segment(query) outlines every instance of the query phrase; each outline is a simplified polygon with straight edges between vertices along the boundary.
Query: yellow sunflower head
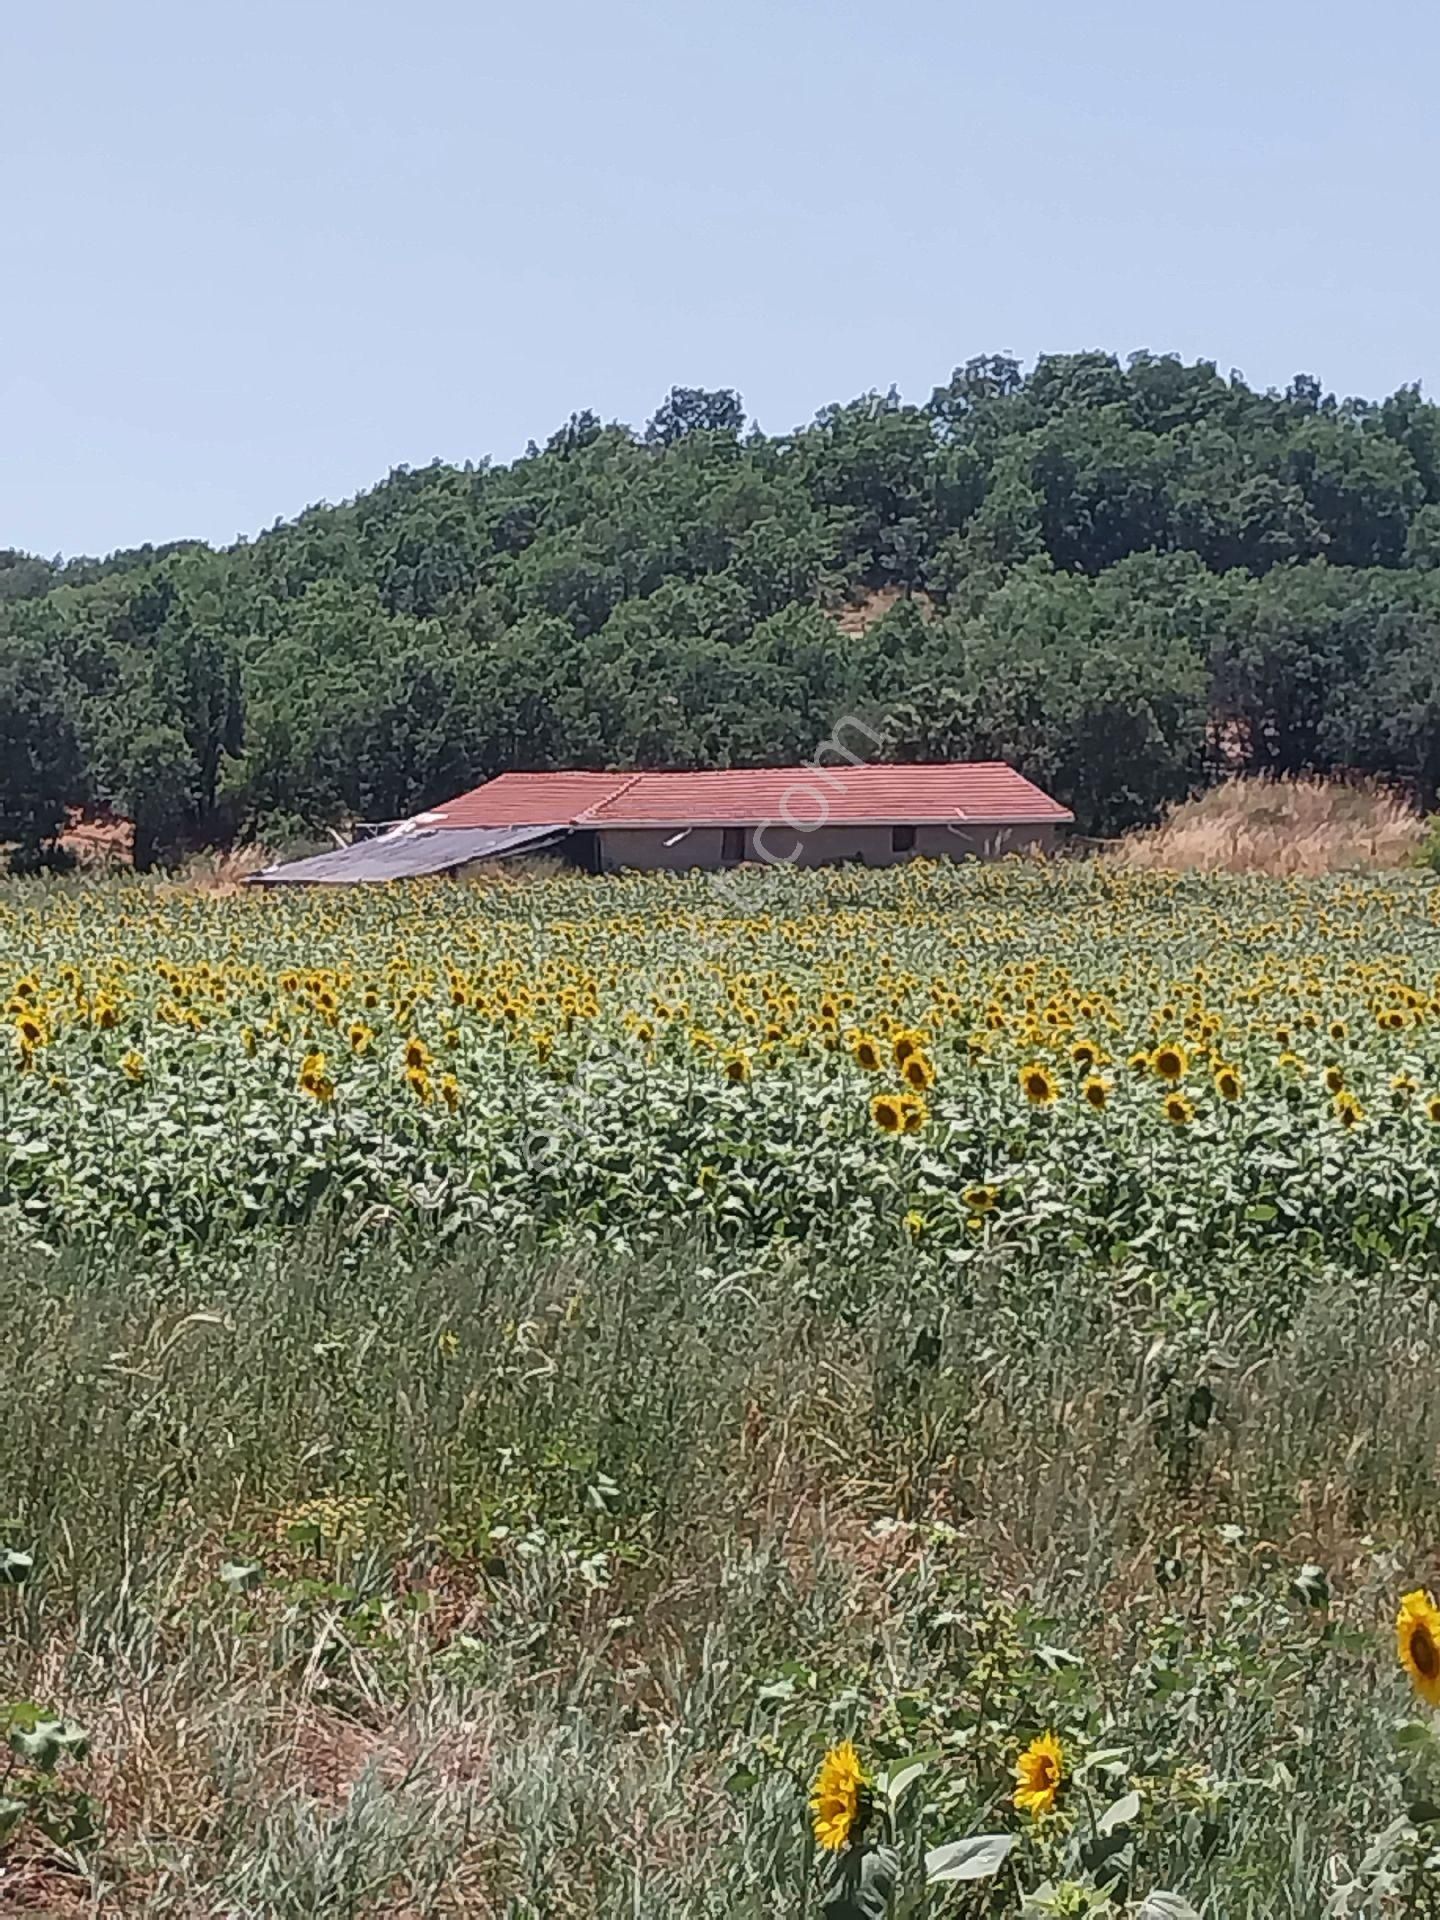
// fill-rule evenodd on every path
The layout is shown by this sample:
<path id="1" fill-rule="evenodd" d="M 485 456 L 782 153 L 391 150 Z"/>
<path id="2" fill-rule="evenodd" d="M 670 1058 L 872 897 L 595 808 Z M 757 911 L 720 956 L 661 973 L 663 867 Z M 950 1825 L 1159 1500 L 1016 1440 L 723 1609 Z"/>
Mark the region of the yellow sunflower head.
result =
<path id="1" fill-rule="evenodd" d="M 1087 1070 L 1095 1066 L 1099 1057 L 1099 1051 L 1095 1043 L 1087 1039 L 1081 1039 L 1071 1047 L 1071 1060 L 1077 1068 Z"/>
<path id="2" fill-rule="evenodd" d="M 868 1072 L 879 1072 L 881 1065 L 881 1053 L 879 1044 L 873 1036 L 866 1034 L 856 1035 L 852 1050 L 854 1059 L 861 1068 Z"/>
<path id="3" fill-rule="evenodd" d="M 724 1061 L 725 1077 L 730 1084 L 744 1084 L 750 1080 L 752 1071 L 750 1057 L 744 1050 L 736 1049 L 726 1054 Z"/>
<path id="4" fill-rule="evenodd" d="M 893 1133 L 902 1131 L 904 1127 L 904 1116 L 900 1097 L 889 1094 L 878 1094 L 871 1099 L 870 1108 L 873 1121 L 882 1132 Z"/>
<path id="5" fill-rule="evenodd" d="M 1343 1090 L 1335 1094 L 1333 1102 L 1333 1109 L 1339 1122 L 1347 1128 L 1360 1124 L 1365 1119 L 1365 1111 L 1357 1096 L 1347 1090 Z"/>
<path id="6" fill-rule="evenodd" d="M 1048 1731 L 1035 1739 L 1019 1756 L 1015 1770 L 1016 1786 L 1013 1798 L 1016 1809 L 1038 1819 L 1053 1809 L 1063 1777 L 1063 1752 L 1060 1743 L 1053 1733 Z"/>
<path id="7" fill-rule="evenodd" d="M 1155 1049 L 1151 1057 L 1151 1065 L 1155 1073 L 1162 1079 L 1173 1084 L 1183 1079 L 1189 1069 L 1189 1060 L 1185 1048 L 1177 1043 L 1164 1043 Z"/>
<path id="8" fill-rule="evenodd" d="M 1082 1087 L 1082 1094 L 1087 1103 L 1095 1110 L 1103 1110 L 1108 1102 L 1111 1090 L 1111 1082 L 1098 1074 L 1091 1074 L 1085 1080 Z"/>
<path id="9" fill-rule="evenodd" d="M 1432 1094 L 1427 1097 L 1425 1104 L 1427 1119 L 1433 1124 L 1440 1125 L 1440 1094 Z"/>
<path id="10" fill-rule="evenodd" d="M 1242 1078 L 1238 1068 L 1230 1064 L 1223 1064 L 1216 1069 L 1214 1078 L 1216 1089 L 1222 1098 L 1228 1102 L 1234 1102 L 1240 1099 L 1243 1088 Z"/>
<path id="11" fill-rule="evenodd" d="M 813 1831 L 816 1843 L 823 1850 L 837 1852 L 844 1850 L 859 1838 L 869 1807 L 869 1784 L 853 1743 L 847 1740 L 826 1752 L 815 1780 L 810 1801 Z"/>
<path id="12" fill-rule="evenodd" d="M 298 1078 L 298 1085 L 303 1091 L 322 1104 L 328 1104 L 334 1097 L 334 1084 L 326 1071 L 326 1059 L 323 1052 L 313 1051 L 305 1055 Z"/>
<path id="13" fill-rule="evenodd" d="M 1021 1067 L 1019 1071 L 1019 1082 L 1026 1099 L 1032 1106 L 1043 1107 L 1053 1104 L 1058 1095 L 1058 1085 L 1052 1072 L 1041 1063 L 1033 1062 Z"/>
<path id="14" fill-rule="evenodd" d="M 1189 1125 L 1195 1117 L 1195 1109 L 1193 1103 L 1184 1095 L 1178 1092 L 1171 1092 L 1165 1099 L 1163 1109 L 1166 1120 L 1173 1126 L 1182 1127 Z"/>
<path id="15" fill-rule="evenodd" d="M 1344 1075 L 1343 1070 L 1338 1063 L 1332 1063 L 1326 1066 L 1325 1075 L 1325 1081 L 1327 1088 L 1332 1095 L 1338 1095 L 1344 1087 Z"/>
<path id="16" fill-rule="evenodd" d="M 922 1130 L 928 1121 L 929 1109 L 922 1096 L 913 1092 L 906 1092 L 900 1096 L 900 1107 L 903 1131 L 908 1134 L 914 1134 Z"/>
<path id="17" fill-rule="evenodd" d="M 1132 1052 L 1128 1059 L 1127 1064 L 1132 1072 L 1141 1075 L 1148 1073 L 1150 1066 L 1150 1054 L 1143 1049 Z"/>
<path id="18" fill-rule="evenodd" d="M 430 1053 L 424 1042 L 417 1037 L 411 1037 L 407 1043 L 404 1054 L 404 1064 L 407 1074 L 417 1072 L 424 1073 L 430 1062 Z"/>
<path id="19" fill-rule="evenodd" d="M 903 1076 L 910 1088 L 917 1092 L 923 1092 L 933 1085 L 935 1077 L 934 1070 L 926 1055 L 917 1049 L 913 1049 L 908 1055 L 903 1064 Z"/>
<path id="20" fill-rule="evenodd" d="M 1402 1598 L 1396 1624 L 1398 1657 L 1421 1698 L 1432 1707 L 1440 1707 L 1440 1614 L 1425 1589 L 1416 1589 Z"/>
<path id="21" fill-rule="evenodd" d="M 963 1203 L 971 1212 L 981 1214 L 994 1210 L 998 1201 L 998 1192 L 994 1186 L 986 1184 L 972 1186 L 966 1189 L 962 1195 Z"/>

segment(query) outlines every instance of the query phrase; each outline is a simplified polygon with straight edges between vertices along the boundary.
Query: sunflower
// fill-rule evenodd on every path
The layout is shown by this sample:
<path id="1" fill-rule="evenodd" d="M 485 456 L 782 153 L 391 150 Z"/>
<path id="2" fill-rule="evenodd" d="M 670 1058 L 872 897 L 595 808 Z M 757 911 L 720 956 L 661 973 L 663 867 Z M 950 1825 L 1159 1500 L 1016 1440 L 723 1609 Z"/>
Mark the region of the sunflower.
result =
<path id="1" fill-rule="evenodd" d="M 1149 1071 L 1150 1063 L 1150 1054 L 1143 1049 L 1132 1052 L 1127 1061 L 1127 1065 L 1132 1072 L 1143 1075 Z"/>
<path id="2" fill-rule="evenodd" d="M 870 1109 L 873 1121 L 882 1132 L 895 1133 L 904 1130 L 904 1116 L 900 1096 L 880 1094 L 871 1098 Z"/>
<path id="3" fill-rule="evenodd" d="M 1330 1022 L 1327 1031 L 1332 1042 L 1338 1044 L 1346 1038 L 1348 1029 L 1344 1021 L 1337 1018 Z"/>
<path id="4" fill-rule="evenodd" d="M 22 1047 L 33 1049 L 45 1045 L 46 1031 L 43 1021 L 39 1015 L 27 1012 L 21 1015 L 16 1024 L 16 1030 Z"/>
<path id="5" fill-rule="evenodd" d="M 1171 1092 L 1165 1099 L 1163 1109 L 1165 1117 L 1170 1124 L 1177 1127 L 1189 1125 L 1195 1117 L 1195 1109 L 1192 1101 L 1179 1092 Z"/>
<path id="6" fill-rule="evenodd" d="M 412 1036 L 406 1044 L 403 1062 L 407 1074 L 418 1073 L 424 1074 L 429 1065 L 431 1057 L 430 1052 L 422 1040 Z"/>
<path id="7" fill-rule="evenodd" d="M 1428 1096 L 1425 1103 L 1427 1118 L 1431 1123 L 1440 1125 L 1440 1095 L 1434 1094 Z"/>
<path id="8" fill-rule="evenodd" d="M 1031 1062 L 1019 1070 L 1019 1083 L 1028 1102 L 1033 1106 L 1042 1107 L 1052 1105 L 1058 1096 L 1058 1085 L 1053 1074 L 1043 1064 Z"/>
<path id="9" fill-rule="evenodd" d="M 909 1058 L 921 1048 L 924 1036 L 909 1030 L 902 1030 L 893 1040 L 892 1051 L 896 1069 L 902 1072 Z"/>
<path id="10" fill-rule="evenodd" d="M 964 1205 L 972 1212 L 981 1214 L 994 1210 L 998 1202 L 998 1191 L 993 1185 L 976 1185 L 966 1189 L 962 1196 Z"/>
<path id="11" fill-rule="evenodd" d="M 1440 1707 L 1440 1614 L 1425 1589 L 1416 1589 L 1403 1596 L 1396 1622 L 1398 1658 L 1409 1675 L 1418 1694 L 1430 1707 Z"/>
<path id="12" fill-rule="evenodd" d="M 1071 1061 L 1079 1069 L 1088 1070 L 1096 1065 L 1099 1058 L 1099 1050 L 1095 1043 L 1084 1038 L 1071 1046 Z"/>
<path id="13" fill-rule="evenodd" d="M 1051 1731 L 1036 1738 L 1019 1756 L 1015 1768 L 1016 1787 L 1013 1798 L 1016 1809 L 1038 1819 L 1053 1809 L 1063 1775 L 1063 1752 L 1059 1741 Z"/>
<path id="14" fill-rule="evenodd" d="M 145 1072 L 145 1063 L 143 1057 L 136 1051 L 132 1050 L 123 1055 L 120 1065 L 127 1078 L 133 1083 L 138 1083 L 143 1080 Z"/>
<path id="15" fill-rule="evenodd" d="M 1332 1103 L 1335 1114 L 1343 1126 L 1352 1127 L 1362 1122 L 1365 1117 L 1365 1111 L 1357 1096 L 1351 1092 L 1343 1090 L 1336 1094 Z"/>
<path id="16" fill-rule="evenodd" d="M 1111 1082 L 1099 1074 L 1091 1074 L 1083 1081 L 1082 1094 L 1087 1103 L 1095 1110 L 1103 1110 L 1107 1104 L 1111 1090 Z"/>
<path id="17" fill-rule="evenodd" d="M 929 1115 L 928 1106 L 921 1095 L 913 1092 L 906 1092 L 900 1096 L 900 1107 L 904 1132 L 908 1134 L 917 1133 L 926 1125 Z"/>
<path id="18" fill-rule="evenodd" d="M 744 1050 L 736 1049 L 726 1054 L 724 1058 L 724 1070 L 727 1081 L 733 1085 L 745 1084 L 750 1080 L 752 1071 L 750 1057 Z"/>
<path id="19" fill-rule="evenodd" d="M 1175 1083 L 1184 1078 L 1189 1068 L 1189 1059 L 1185 1048 L 1177 1043 L 1165 1043 L 1155 1049 L 1151 1057 L 1151 1065 L 1155 1073 L 1166 1082 Z"/>
<path id="20" fill-rule="evenodd" d="M 856 1036 L 852 1044 L 852 1055 L 859 1066 L 867 1072 L 879 1072 L 881 1065 L 881 1054 L 879 1044 L 872 1036 L 863 1033 Z"/>
<path id="21" fill-rule="evenodd" d="M 821 1850 L 842 1852 L 857 1838 L 869 1808 L 869 1785 L 853 1743 L 847 1740 L 828 1751 L 824 1757 L 815 1781 L 810 1801 L 814 1839 Z"/>
<path id="22" fill-rule="evenodd" d="M 457 1111 L 461 1103 L 461 1090 L 455 1075 L 447 1074 L 442 1077 L 440 1084 L 441 1094 L 448 1111 L 453 1114 Z"/>
<path id="23" fill-rule="evenodd" d="M 1339 1095 L 1345 1085 L 1343 1069 L 1336 1063 L 1330 1063 L 1325 1069 L 1325 1081 L 1328 1091 L 1333 1095 Z"/>
<path id="24" fill-rule="evenodd" d="M 933 1085 L 935 1076 L 933 1067 L 924 1053 L 917 1049 L 910 1052 L 903 1064 L 903 1076 L 910 1088 L 916 1092 L 923 1092 Z"/>
<path id="25" fill-rule="evenodd" d="M 429 1076 L 423 1068 L 412 1067 L 407 1069 L 405 1077 L 412 1092 L 422 1105 L 428 1103 L 431 1093 L 431 1084 Z"/>
<path id="26" fill-rule="evenodd" d="M 373 1035 L 370 1028 L 362 1022 L 357 1021 L 351 1024 L 348 1031 L 349 1044 L 356 1054 L 363 1054 L 368 1051 Z"/>
<path id="27" fill-rule="evenodd" d="M 334 1097 L 334 1084 L 326 1072 L 326 1059 L 323 1052 L 313 1051 L 305 1056 L 298 1078 L 298 1084 L 301 1089 L 322 1104 L 328 1104 Z"/>
<path id="28" fill-rule="evenodd" d="M 1240 1099 L 1243 1089 L 1242 1077 L 1238 1068 L 1230 1064 L 1221 1064 L 1215 1071 L 1214 1079 L 1216 1090 L 1225 1101 L 1234 1102 Z"/>

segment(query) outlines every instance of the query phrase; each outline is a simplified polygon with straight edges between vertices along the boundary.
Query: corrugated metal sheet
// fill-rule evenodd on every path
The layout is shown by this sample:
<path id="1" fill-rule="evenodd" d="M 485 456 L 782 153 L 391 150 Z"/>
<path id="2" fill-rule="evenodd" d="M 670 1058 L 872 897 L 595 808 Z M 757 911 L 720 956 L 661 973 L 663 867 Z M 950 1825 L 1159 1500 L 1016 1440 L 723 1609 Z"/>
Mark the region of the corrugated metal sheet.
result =
<path id="1" fill-rule="evenodd" d="M 877 765 L 630 774 L 506 774 L 424 817 L 449 825 L 518 825 L 537 818 L 566 819 L 575 826 L 680 827 L 691 825 L 754 825 L 775 820 L 802 830 L 828 825 L 1010 824 L 1069 823 L 1074 816 L 1004 762 L 917 765 Z"/>
<path id="2" fill-rule="evenodd" d="M 565 823 L 499 829 L 408 828 L 360 841 L 348 847 L 266 869 L 251 877 L 252 884 L 345 884 L 379 882 L 444 873 L 476 861 L 537 848 L 568 831 Z"/>

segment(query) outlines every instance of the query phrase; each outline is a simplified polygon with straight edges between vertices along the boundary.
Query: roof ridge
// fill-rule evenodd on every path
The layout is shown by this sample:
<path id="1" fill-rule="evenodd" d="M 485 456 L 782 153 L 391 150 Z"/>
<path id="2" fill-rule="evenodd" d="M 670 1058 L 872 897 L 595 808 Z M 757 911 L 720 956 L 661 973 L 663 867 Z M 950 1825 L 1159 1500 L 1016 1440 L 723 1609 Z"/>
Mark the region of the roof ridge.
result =
<path id="1" fill-rule="evenodd" d="M 593 803 L 575 816 L 573 824 L 577 825 L 594 820 L 605 808 L 631 790 L 644 776 L 643 772 L 637 771 L 621 781 L 620 785 L 609 792 L 600 800 Z"/>

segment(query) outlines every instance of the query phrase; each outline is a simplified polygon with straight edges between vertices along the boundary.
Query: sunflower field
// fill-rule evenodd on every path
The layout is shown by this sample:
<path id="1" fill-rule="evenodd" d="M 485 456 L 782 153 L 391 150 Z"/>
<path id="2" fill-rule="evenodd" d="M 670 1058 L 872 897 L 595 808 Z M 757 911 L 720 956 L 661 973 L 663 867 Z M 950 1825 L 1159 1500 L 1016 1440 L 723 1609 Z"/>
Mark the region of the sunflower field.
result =
<path id="1" fill-rule="evenodd" d="M 1023 863 L 601 880 L 559 875 L 349 891 L 204 891 L 168 882 L 11 882 L 0 899 L 0 1627 L 0 1911 L 211 1916 L 501 1915 L 552 1920 L 1109 1916 L 1153 1920 L 1440 1916 L 1440 891 L 1422 874 L 1284 881 Z"/>
<path id="2" fill-rule="evenodd" d="M 0 970 L 10 1039 L 0 1066 L 0 1217 L 22 1240 L 136 1242 L 183 1261 L 340 1215 L 599 1245 L 651 1246 L 678 1224 L 755 1253 L 797 1240 L 864 1257 L 908 1241 L 920 1258 L 954 1269 L 982 1256 L 1026 1267 L 1061 1247 L 1124 1276 L 1205 1255 L 1297 1275 L 1327 1260 L 1369 1266 L 1440 1246 L 1440 897 L 1428 882 L 1244 883 L 1020 864 L 740 878 L 727 885 L 660 878 L 220 896 L 123 886 L 14 890 L 0 905 Z"/>

